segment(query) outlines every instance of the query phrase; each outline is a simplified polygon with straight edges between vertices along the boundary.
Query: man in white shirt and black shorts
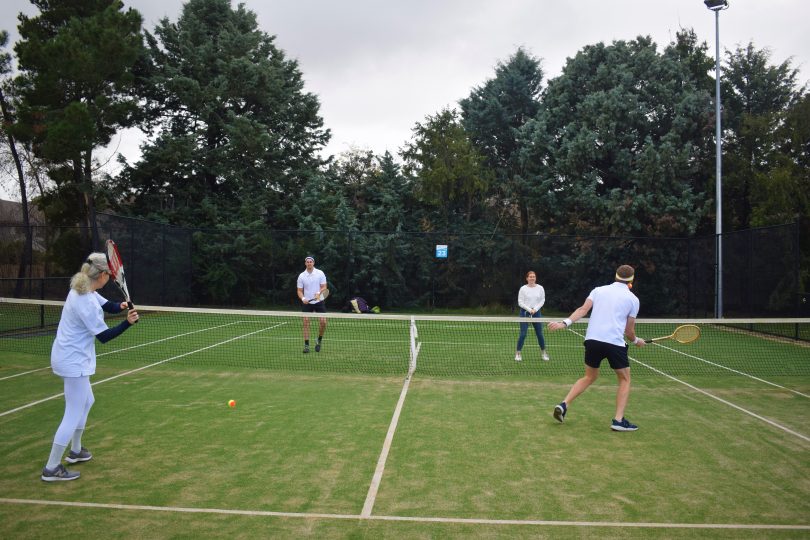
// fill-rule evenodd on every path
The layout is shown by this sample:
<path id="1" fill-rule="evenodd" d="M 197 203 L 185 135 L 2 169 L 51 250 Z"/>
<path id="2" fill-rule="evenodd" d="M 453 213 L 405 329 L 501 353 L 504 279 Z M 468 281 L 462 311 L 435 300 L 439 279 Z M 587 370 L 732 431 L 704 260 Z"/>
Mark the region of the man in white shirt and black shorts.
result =
<path id="1" fill-rule="evenodd" d="M 616 271 L 614 283 L 593 289 L 582 306 L 577 309 L 565 321 L 548 323 L 549 331 L 555 331 L 569 326 L 593 310 L 588 325 L 585 338 L 585 375 L 575 383 L 564 400 L 554 408 L 553 415 L 559 422 L 563 422 L 570 404 L 598 378 L 601 361 L 606 358 L 618 377 L 618 385 L 616 403 L 616 412 L 610 428 L 615 431 L 635 431 L 639 427 L 631 423 L 624 417 L 624 411 L 628 401 L 630 390 L 630 370 L 627 345 L 624 337 L 640 347 L 645 345 L 644 340 L 635 336 L 635 323 L 640 305 L 639 300 L 631 291 L 634 278 L 634 268 L 628 265 L 622 265 Z"/>
<path id="2" fill-rule="evenodd" d="M 303 305 L 302 311 L 310 313 L 326 313 L 324 301 L 320 299 L 320 295 L 327 287 L 327 281 L 324 272 L 314 267 L 315 259 L 311 256 L 306 256 L 305 261 L 306 269 L 298 276 L 297 283 L 297 294 Z M 303 317 L 303 326 L 304 346 L 303 353 L 310 353 L 310 348 L 309 338 L 310 334 L 310 321 L 308 317 Z M 315 352 L 320 352 L 322 345 L 322 341 L 327 322 L 325 317 L 321 317 L 319 325 L 319 333 L 315 347 Z"/>

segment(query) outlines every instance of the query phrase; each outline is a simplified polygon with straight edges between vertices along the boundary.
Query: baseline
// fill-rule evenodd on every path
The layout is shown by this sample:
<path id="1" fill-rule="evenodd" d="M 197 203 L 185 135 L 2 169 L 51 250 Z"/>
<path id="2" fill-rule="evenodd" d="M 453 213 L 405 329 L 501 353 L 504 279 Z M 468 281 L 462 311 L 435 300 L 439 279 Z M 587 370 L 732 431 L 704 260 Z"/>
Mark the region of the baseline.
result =
<path id="1" fill-rule="evenodd" d="M 52 506 L 162 512 L 233 515 L 314 519 L 353 520 L 364 519 L 382 521 L 399 521 L 406 522 L 499 525 L 571 526 L 590 527 L 692 529 L 771 530 L 810 530 L 810 524 L 795 525 L 779 524 L 702 523 L 626 522 L 573 521 L 458 518 L 407 516 L 366 516 L 343 514 L 288 512 L 207 508 L 200 508 L 102 503 L 4 498 L 0 498 L 0 503 L 13 504 Z"/>

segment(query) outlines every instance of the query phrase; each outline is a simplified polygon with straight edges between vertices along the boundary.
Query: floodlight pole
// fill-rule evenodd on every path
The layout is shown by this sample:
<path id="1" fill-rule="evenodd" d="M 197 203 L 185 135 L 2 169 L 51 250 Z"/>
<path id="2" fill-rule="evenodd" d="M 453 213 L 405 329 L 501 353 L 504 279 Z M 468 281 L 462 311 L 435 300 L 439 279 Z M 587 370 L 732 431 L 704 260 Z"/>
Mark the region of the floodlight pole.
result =
<path id="1" fill-rule="evenodd" d="M 720 73 L 719 19 L 719 11 L 729 8 L 727 0 L 704 0 L 706 7 L 715 13 L 716 33 L 715 71 L 716 85 L 715 107 L 716 125 L 716 255 L 717 259 L 716 272 L 716 297 L 715 314 L 716 318 L 723 318 L 723 282 L 722 229 L 722 155 Z"/>

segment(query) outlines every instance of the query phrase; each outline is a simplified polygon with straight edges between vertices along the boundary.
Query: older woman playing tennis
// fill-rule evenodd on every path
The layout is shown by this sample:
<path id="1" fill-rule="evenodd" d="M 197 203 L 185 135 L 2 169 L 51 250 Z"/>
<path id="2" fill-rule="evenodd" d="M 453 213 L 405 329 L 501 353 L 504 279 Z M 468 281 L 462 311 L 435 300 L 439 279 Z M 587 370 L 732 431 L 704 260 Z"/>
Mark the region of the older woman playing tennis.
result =
<path id="1" fill-rule="evenodd" d="M 70 443 L 71 449 L 66 458 L 67 463 L 77 463 L 89 461 L 93 456 L 80 442 L 94 398 L 89 377 L 94 374 L 96 366 L 95 338 L 104 343 L 120 335 L 139 319 L 137 311 L 129 310 L 126 319 L 115 327 L 109 328 L 105 322 L 103 312 L 118 313 L 127 307 L 127 302 L 117 303 L 108 301 L 95 291 L 106 285 L 110 276 L 106 256 L 101 253 L 92 253 L 71 280 L 70 289 L 61 316 L 51 354 L 51 364 L 53 372 L 62 378 L 64 383 L 65 411 L 55 435 L 49 459 L 42 471 L 41 479 L 47 482 L 75 480 L 81 476 L 79 472 L 69 471 L 61 464 L 62 456 Z"/>

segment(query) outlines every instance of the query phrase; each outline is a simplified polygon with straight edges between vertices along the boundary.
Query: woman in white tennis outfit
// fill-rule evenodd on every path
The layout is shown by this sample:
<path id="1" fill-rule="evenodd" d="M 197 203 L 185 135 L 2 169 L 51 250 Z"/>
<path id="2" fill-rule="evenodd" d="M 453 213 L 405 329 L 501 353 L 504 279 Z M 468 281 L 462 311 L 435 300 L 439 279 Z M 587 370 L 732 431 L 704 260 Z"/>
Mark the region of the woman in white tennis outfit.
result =
<path id="1" fill-rule="evenodd" d="M 73 480 L 81 476 L 79 472 L 68 471 L 61 463 L 62 456 L 70 443 L 71 449 L 66 458 L 67 463 L 77 463 L 92 460 L 92 454 L 81 445 L 81 439 L 94 398 L 89 378 L 94 374 L 96 365 L 95 338 L 104 343 L 118 336 L 138 320 L 138 313 L 130 309 L 125 320 L 115 327 L 109 328 L 105 322 L 103 312 L 118 313 L 127 307 L 127 302 L 117 303 L 108 301 L 96 292 L 109 281 L 109 269 L 104 253 L 92 253 L 71 280 L 69 293 L 63 308 L 51 354 L 51 364 L 53 372 L 64 380 L 65 409 L 63 418 L 56 432 L 49 459 L 42 471 L 41 479 L 48 482 Z"/>
<path id="2" fill-rule="evenodd" d="M 527 271 L 526 276 L 527 284 L 520 288 L 518 296 L 518 302 L 520 309 L 520 317 L 538 318 L 542 316 L 540 309 L 544 304 L 545 300 L 545 295 L 544 288 L 540 285 L 536 283 L 536 273 L 533 271 Z M 521 322 L 519 336 L 516 349 L 515 361 L 522 361 L 522 350 L 527 333 L 529 323 Z M 542 330 L 542 322 L 532 323 L 541 351 L 541 356 L 544 361 L 548 361 L 549 357 L 546 351 L 544 338 Z"/>

